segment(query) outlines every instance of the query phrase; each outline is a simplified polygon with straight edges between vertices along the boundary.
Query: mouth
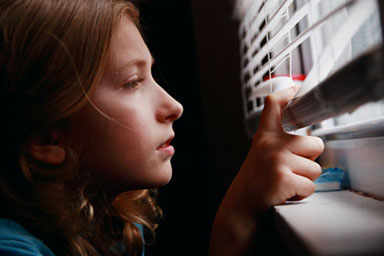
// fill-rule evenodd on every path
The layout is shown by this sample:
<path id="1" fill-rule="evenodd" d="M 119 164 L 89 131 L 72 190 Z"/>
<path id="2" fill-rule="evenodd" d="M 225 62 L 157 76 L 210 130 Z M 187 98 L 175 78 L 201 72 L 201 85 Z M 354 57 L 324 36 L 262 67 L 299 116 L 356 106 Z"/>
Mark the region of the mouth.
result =
<path id="1" fill-rule="evenodd" d="M 168 145 L 169 147 L 172 140 L 173 140 L 174 136 L 171 136 L 168 140 L 161 144 L 157 149 L 164 148 L 168 147 Z"/>
<path id="2" fill-rule="evenodd" d="M 173 155 L 175 151 L 173 146 L 171 145 L 170 144 L 174 137 L 173 134 L 169 139 L 160 145 L 157 149 L 159 151 L 167 155 L 171 156 Z"/>

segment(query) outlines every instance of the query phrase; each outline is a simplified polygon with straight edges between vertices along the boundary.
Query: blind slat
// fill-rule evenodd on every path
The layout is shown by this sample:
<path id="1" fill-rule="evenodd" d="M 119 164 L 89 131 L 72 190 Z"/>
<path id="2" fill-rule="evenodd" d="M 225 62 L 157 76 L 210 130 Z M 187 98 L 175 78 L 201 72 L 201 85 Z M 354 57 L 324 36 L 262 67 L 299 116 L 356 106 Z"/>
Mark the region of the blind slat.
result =
<path id="1" fill-rule="evenodd" d="M 252 25 L 249 29 L 248 32 L 243 41 L 244 43 L 250 41 L 253 36 L 257 35 L 257 36 L 251 47 L 246 54 L 250 56 L 253 52 L 260 44 L 263 39 L 267 34 L 277 23 L 282 14 L 293 1 L 294 0 L 285 0 L 283 4 L 279 7 L 269 20 L 265 27 L 260 31 L 259 32 L 259 27 L 261 24 L 265 19 L 266 18 L 262 16 L 263 10 L 259 13 L 262 15 L 257 15 L 256 21 Z"/>
<path id="2" fill-rule="evenodd" d="M 254 57 L 243 70 L 243 75 L 247 74 L 256 68 L 260 63 L 264 57 L 264 56 L 268 54 L 269 49 L 273 49 L 290 31 L 304 16 L 306 16 L 309 11 L 312 4 L 311 2 L 308 2 L 302 6 L 279 30 L 268 42 L 268 44 L 264 45 Z M 275 56 L 268 65 L 264 65 L 258 73 L 254 74 L 250 81 L 245 86 L 251 86 L 261 79 L 264 73 L 268 71 L 269 66 L 273 66 L 286 56 Z M 316 4 L 321 0 L 314 0 Z M 271 62 L 274 60 L 274 63 Z"/>
<path id="3" fill-rule="evenodd" d="M 283 76 L 295 74 L 307 74 L 297 98 L 303 97 L 312 88 L 318 86 L 324 80 L 339 66 L 350 58 L 354 58 L 363 46 L 357 46 L 366 44 L 366 50 L 380 42 L 371 40 L 360 39 L 362 34 L 362 26 L 367 31 L 368 25 L 374 28 L 371 17 L 377 14 L 377 0 L 254 0 L 246 10 L 243 5 L 244 19 L 240 17 L 239 35 L 240 39 L 242 71 L 241 76 L 244 113 L 248 127 L 254 127 L 254 121 L 263 108 L 264 97 L 273 91 L 272 85 L 276 84 L 278 80 L 274 76 Z M 320 115 L 316 111 L 311 116 Z M 268 75 L 270 80 L 265 81 Z"/>
<path id="4" fill-rule="evenodd" d="M 263 1 L 253 1 L 251 5 L 249 10 L 246 13 L 240 26 L 239 33 L 240 31 L 240 35 L 249 28 L 251 22 L 254 17 L 254 15 L 261 6 L 263 3 Z"/>
<path id="5" fill-rule="evenodd" d="M 313 30 L 323 25 L 326 20 L 356 0 L 350 0 L 341 5 L 310 26 L 295 38 L 282 50 L 273 57 L 268 64 L 264 65 L 261 70 L 254 74 L 252 78 L 247 82 L 246 86 L 250 86 L 255 83 L 262 78 L 263 74 L 268 71 L 269 67 L 277 64 L 278 63 L 303 42 L 312 34 Z M 301 7 L 287 22 L 276 34 L 269 42 L 269 48 L 273 48 L 282 38 L 285 34 L 293 28 L 304 16 L 308 14 L 310 7 L 317 4 L 321 0 L 315 0 L 315 4 L 311 2 L 308 2 Z M 260 51 L 244 69 L 243 71 L 243 75 L 252 70 L 261 62 L 263 55 L 266 55 L 268 52 L 268 47 L 264 46 Z"/>
<path id="6" fill-rule="evenodd" d="M 356 33 L 363 24 L 375 10 L 376 6 L 375 2 L 372 0 L 367 0 L 365 1 L 357 1 L 355 5 L 352 6 L 345 21 L 331 40 L 327 43 L 318 60 L 312 67 L 299 92 L 298 97 L 303 95 L 314 87 L 327 77 L 341 55 Z"/>

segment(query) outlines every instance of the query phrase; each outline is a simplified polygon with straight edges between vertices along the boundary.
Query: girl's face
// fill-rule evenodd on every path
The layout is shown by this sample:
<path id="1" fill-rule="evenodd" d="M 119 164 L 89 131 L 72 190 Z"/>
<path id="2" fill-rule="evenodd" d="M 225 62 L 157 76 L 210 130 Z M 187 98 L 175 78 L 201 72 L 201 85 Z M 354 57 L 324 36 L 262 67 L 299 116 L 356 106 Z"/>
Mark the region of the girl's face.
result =
<path id="1" fill-rule="evenodd" d="M 169 182 L 172 172 L 170 160 L 174 153 L 174 148 L 169 144 L 175 135 L 172 126 L 173 122 L 180 117 L 183 111 L 182 105 L 165 92 L 154 80 L 151 73 L 153 59 L 135 24 L 126 17 L 122 17 L 112 38 L 109 58 L 106 69 L 101 82 L 90 97 L 91 102 L 86 107 L 69 118 L 70 129 L 69 138 L 75 147 L 79 148 L 82 164 L 91 171 L 91 175 L 96 181 L 109 188 L 127 188 L 131 189 L 157 187 L 164 185 Z"/>

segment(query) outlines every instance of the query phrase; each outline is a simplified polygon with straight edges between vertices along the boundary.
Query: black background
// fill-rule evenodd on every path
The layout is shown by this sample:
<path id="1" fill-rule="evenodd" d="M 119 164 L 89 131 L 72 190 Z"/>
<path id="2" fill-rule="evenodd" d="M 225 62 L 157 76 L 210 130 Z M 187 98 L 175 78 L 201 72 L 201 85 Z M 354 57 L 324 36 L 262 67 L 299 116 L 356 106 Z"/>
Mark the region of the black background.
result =
<path id="1" fill-rule="evenodd" d="M 240 62 L 237 31 L 238 25 L 236 20 L 232 18 L 232 3 L 224 0 L 154 0 L 136 2 L 141 14 L 143 35 L 164 77 L 161 82 L 164 88 L 184 106 L 184 114 L 174 125 L 176 136 L 173 143 L 177 152 L 172 160 L 173 168 L 173 177 L 171 183 L 160 189 L 159 203 L 163 210 L 164 218 L 159 225 L 155 244 L 146 248 L 146 255 L 207 255 L 211 225 L 218 205 L 230 182 L 240 167 L 249 148 L 250 140 L 244 132 L 239 73 Z"/>

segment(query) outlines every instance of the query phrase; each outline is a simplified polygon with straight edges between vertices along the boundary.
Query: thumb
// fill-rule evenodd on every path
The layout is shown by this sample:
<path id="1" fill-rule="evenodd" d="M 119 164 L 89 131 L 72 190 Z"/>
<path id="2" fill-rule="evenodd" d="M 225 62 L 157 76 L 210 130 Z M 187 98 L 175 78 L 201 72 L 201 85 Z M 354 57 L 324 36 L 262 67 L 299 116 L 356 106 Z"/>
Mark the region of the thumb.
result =
<path id="1" fill-rule="evenodd" d="M 294 98 L 298 91 L 301 85 L 296 85 L 269 95 L 266 97 L 265 102 L 264 109 L 261 116 L 260 128 L 269 131 L 283 131 L 282 124 L 282 119 L 283 111 L 286 106 L 290 100 Z"/>

